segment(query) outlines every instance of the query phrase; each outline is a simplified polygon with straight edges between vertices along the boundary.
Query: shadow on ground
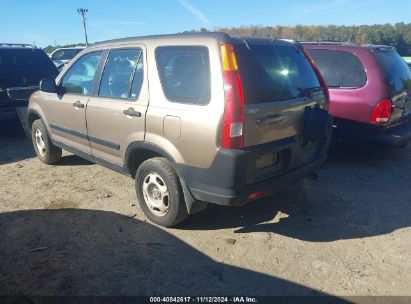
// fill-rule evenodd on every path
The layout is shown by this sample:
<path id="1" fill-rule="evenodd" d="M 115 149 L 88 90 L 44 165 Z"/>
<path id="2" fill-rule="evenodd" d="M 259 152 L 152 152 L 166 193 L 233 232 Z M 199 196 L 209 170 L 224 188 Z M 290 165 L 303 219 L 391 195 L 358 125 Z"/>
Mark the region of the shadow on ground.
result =
<path id="1" fill-rule="evenodd" d="M 27 138 L 21 126 L 21 125 L 16 112 L 15 116 L 9 117 L 5 119 L 0 120 L 0 165 L 13 162 L 22 160 L 34 157 L 35 153 L 31 143 Z"/>
<path id="2" fill-rule="evenodd" d="M 62 159 L 56 164 L 54 165 L 59 166 L 80 166 L 89 165 L 93 165 L 95 164 L 91 162 L 76 155 L 66 155 L 62 157 Z"/>
<path id="3" fill-rule="evenodd" d="M 104 296 L 117 295 L 191 295 L 195 294 L 212 295 L 321 295 L 317 291 L 288 281 L 216 262 L 168 233 L 147 223 L 111 212 L 91 210 L 59 209 L 61 210 L 37 210 L 19 211 L 0 214 L 0 295 L 66 295 L 100 295 Z"/>
<path id="4" fill-rule="evenodd" d="M 353 239 L 388 234 L 398 229 L 411 227 L 411 149 L 409 145 L 407 149 L 391 150 L 372 150 L 364 148 L 354 150 L 345 148 L 330 156 L 330 160 L 318 173 L 318 180 L 305 180 L 274 196 L 250 203 L 240 208 L 210 205 L 207 209 L 191 218 L 181 225 L 180 229 L 196 230 L 228 228 L 236 228 L 235 233 L 270 232 L 302 240 L 314 242 L 326 242 L 344 239 Z"/>
<path id="5" fill-rule="evenodd" d="M 15 116 L 0 121 L 0 165 L 19 161 L 35 157 L 36 155 L 32 145 L 31 139 L 27 138 L 19 122 L 17 114 Z M 60 166 L 74 166 L 91 165 L 92 163 L 77 156 L 73 155 L 69 155 L 63 157 L 57 165 Z"/>

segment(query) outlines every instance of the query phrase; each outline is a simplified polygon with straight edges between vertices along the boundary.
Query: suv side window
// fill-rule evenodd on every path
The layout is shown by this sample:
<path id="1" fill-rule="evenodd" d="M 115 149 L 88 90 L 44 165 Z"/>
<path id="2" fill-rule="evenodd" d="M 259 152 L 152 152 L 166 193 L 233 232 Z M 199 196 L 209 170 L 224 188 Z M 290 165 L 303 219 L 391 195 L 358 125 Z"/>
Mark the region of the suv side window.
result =
<path id="1" fill-rule="evenodd" d="M 60 50 L 55 52 L 52 56 L 52 60 L 69 60 L 75 57 L 75 56 L 78 52 L 74 49 L 67 49 L 63 50 Z"/>
<path id="2" fill-rule="evenodd" d="M 144 79 L 144 72 L 143 57 L 143 53 L 141 52 L 138 63 L 137 64 L 132 85 L 131 90 L 130 98 L 133 99 L 138 99 L 138 98 L 140 94 Z"/>
<path id="3" fill-rule="evenodd" d="M 77 60 L 64 76 L 61 82 L 61 86 L 64 88 L 66 93 L 78 94 L 88 96 L 92 95 L 92 91 L 94 78 L 97 68 L 102 56 L 102 51 L 99 51 L 86 54 Z"/>
<path id="4" fill-rule="evenodd" d="M 362 87 L 366 84 L 367 78 L 364 67 L 358 58 L 354 54 L 345 51 L 327 50 L 319 50 L 307 49 L 308 52 L 315 62 L 321 72 L 328 87 L 333 88 L 358 88 Z"/>
<path id="5" fill-rule="evenodd" d="M 158 71 L 164 93 L 169 101 L 188 104 L 205 105 L 209 103 L 211 96 L 210 69 L 209 53 L 207 47 L 199 46 L 169 46 L 165 47 L 158 47 L 155 52 Z"/>
<path id="6" fill-rule="evenodd" d="M 51 59 L 54 60 L 60 60 L 63 56 L 64 55 L 63 50 L 59 50 L 59 51 L 54 52 L 52 55 Z"/>
<path id="7" fill-rule="evenodd" d="M 141 49 L 116 49 L 110 51 L 104 70 L 101 81 L 98 95 L 102 97 L 106 97 L 122 99 L 138 99 L 143 81 L 143 58 Z"/>

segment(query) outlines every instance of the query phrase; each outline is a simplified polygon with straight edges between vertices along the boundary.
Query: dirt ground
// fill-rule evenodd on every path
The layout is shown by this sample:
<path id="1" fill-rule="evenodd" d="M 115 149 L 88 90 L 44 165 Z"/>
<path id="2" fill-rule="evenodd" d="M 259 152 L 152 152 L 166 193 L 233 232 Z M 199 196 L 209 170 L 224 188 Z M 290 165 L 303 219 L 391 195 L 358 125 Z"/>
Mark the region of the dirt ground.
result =
<path id="1" fill-rule="evenodd" d="M 194 295 L 314 295 L 323 293 L 336 296 L 369 295 L 411 295 L 411 145 L 402 150 L 373 152 L 367 149 L 340 149 L 318 173 L 318 180 L 303 180 L 274 197 L 251 203 L 241 208 L 210 205 L 206 210 L 192 217 L 176 229 L 163 229 L 146 221 L 136 202 L 133 180 L 67 153 L 57 166 L 46 166 L 36 159 L 30 142 L 26 140 L 22 131 L 11 131 L 16 126 L 2 124 L 0 129 L 0 295 Z"/>

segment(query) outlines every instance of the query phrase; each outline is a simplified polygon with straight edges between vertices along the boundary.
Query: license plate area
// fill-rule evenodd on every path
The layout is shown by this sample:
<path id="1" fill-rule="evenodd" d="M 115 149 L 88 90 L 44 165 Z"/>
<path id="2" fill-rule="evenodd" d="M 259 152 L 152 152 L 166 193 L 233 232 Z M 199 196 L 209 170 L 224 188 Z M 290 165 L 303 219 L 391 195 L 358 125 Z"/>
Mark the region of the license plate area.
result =
<path id="1" fill-rule="evenodd" d="M 280 162 L 280 156 L 278 152 L 276 152 L 272 153 L 263 155 L 257 157 L 256 161 L 256 165 L 257 169 L 262 169 L 267 168 L 273 166 L 278 166 Z"/>
<path id="2" fill-rule="evenodd" d="M 291 150 L 288 148 L 279 150 L 275 152 L 268 152 L 258 156 L 254 160 L 254 176 L 252 182 L 254 182 L 275 176 L 283 172 L 288 169 L 290 161 L 291 155 Z"/>

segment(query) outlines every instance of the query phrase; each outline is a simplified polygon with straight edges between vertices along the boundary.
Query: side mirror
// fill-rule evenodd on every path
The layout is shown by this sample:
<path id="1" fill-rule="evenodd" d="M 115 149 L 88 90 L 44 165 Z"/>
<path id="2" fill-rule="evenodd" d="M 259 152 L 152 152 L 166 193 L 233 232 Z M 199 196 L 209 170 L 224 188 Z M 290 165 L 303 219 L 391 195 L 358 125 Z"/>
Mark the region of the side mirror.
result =
<path id="1" fill-rule="evenodd" d="M 44 92 L 51 93 L 56 93 L 57 91 L 57 87 L 55 82 L 54 79 L 44 79 L 40 81 L 40 90 Z"/>

